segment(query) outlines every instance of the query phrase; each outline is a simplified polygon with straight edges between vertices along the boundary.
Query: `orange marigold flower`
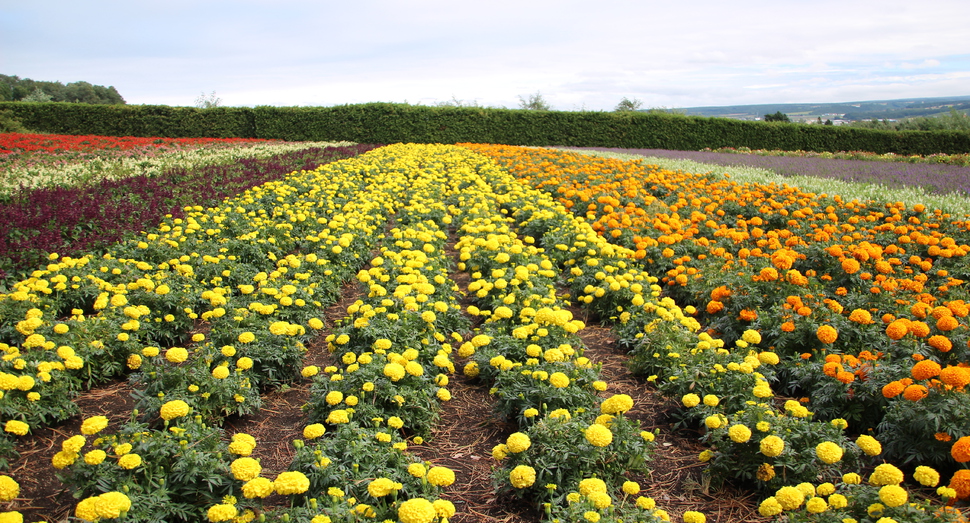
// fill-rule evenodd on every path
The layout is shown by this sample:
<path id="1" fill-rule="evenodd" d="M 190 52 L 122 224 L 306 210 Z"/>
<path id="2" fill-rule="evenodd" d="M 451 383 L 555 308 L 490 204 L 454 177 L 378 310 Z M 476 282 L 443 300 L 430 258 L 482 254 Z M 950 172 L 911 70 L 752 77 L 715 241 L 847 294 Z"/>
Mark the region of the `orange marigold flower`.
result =
<path id="1" fill-rule="evenodd" d="M 937 320 L 936 326 L 938 330 L 945 332 L 951 331 L 955 329 L 960 325 L 958 320 L 952 316 L 943 316 Z"/>
<path id="2" fill-rule="evenodd" d="M 750 309 L 743 309 L 739 314 L 739 319 L 746 321 L 752 321 L 756 320 L 758 316 L 757 311 Z"/>
<path id="3" fill-rule="evenodd" d="M 782 322 L 781 329 L 783 332 L 792 332 L 794 331 L 796 327 L 794 323 L 790 321 L 788 321 L 783 323 Z"/>
<path id="4" fill-rule="evenodd" d="M 859 271 L 861 267 L 858 261 L 853 258 L 847 258 L 842 261 L 841 265 L 844 272 L 848 274 L 854 274 Z"/>
<path id="5" fill-rule="evenodd" d="M 830 362 L 841 363 L 842 359 L 842 356 L 838 354 L 829 354 L 825 356 L 825 362 L 828 363 Z"/>
<path id="6" fill-rule="evenodd" d="M 935 335 L 930 337 L 928 341 L 929 345 L 938 350 L 945 353 L 950 351 L 952 348 L 952 343 L 947 337 L 940 335 Z"/>
<path id="7" fill-rule="evenodd" d="M 827 376 L 832 377 L 836 377 L 838 373 L 844 371 L 843 367 L 840 363 L 834 362 L 828 362 L 823 365 L 823 371 Z"/>
<path id="8" fill-rule="evenodd" d="M 724 306 L 723 302 L 717 301 L 712 301 L 709 301 L 706 307 L 707 314 L 715 314 L 723 310 Z"/>
<path id="9" fill-rule="evenodd" d="M 934 438 L 939 441 L 944 442 L 948 442 L 952 440 L 952 436 L 949 434 L 944 432 L 934 433 Z"/>
<path id="10" fill-rule="evenodd" d="M 916 402 L 922 400 L 928 395 L 928 391 L 926 387 L 918 384 L 914 384 L 906 387 L 903 392 L 903 397 L 908 400 Z"/>
<path id="11" fill-rule="evenodd" d="M 845 384 L 852 383 L 855 379 L 855 374 L 851 372 L 842 371 L 842 372 L 837 373 L 836 378 L 839 381 Z"/>
<path id="12" fill-rule="evenodd" d="M 965 499 L 970 497 L 970 469 L 959 469 L 953 475 L 950 482 L 949 487 L 956 491 L 958 499 Z"/>
<path id="13" fill-rule="evenodd" d="M 965 463 L 970 461 L 970 436 L 963 436 L 954 443 L 951 448 L 951 455 L 956 462 Z"/>
<path id="14" fill-rule="evenodd" d="M 909 323 L 909 332 L 913 334 L 918 337 L 924 337 L 928 335 L 930 330 L 929 326 L 925 322 L 919 321 L 913 321 Z"/>
<path id="15" fill-rule="evenodd" d="M 970 383 L 970 368 L 954 366 L 948 366 L 946 368 L 942 369 L 939 375 L 940 380 L 947 385 L 959 389 L 963 388 Z"/>
<path id="16" fill-rule="evenodd" d="M 856 309 L 851 312 L 849 316 L 849 320 L 858 324 L 867 325 L 873 323 L 873 320 L 870 312 L 866 310 L 860 309 Z"/>
<path id="17" fill-rule="evenodd" d="M 905 320 L 893 320 L 887 327 L 885 332 L 888 337 L 894 340 L 899 340 L 908 333 L 909 329 L 908 324 L 909 322 Z"/>
<path id="18" fill-rule="evenodd" d="M 805 306 L 801 306 L 796 309 L 796 313 L 800 316 L 806 317 L 812 314 L 812 309 L 809 307 Z"/>
<path id="19" fill-rule="evenodd" d="M 821 325 L 817 330 L 816 334 L 818 339 L 823 343 L 830 344 L 835 342 L 838 338 L 838 334 L 837 330 L 833 327 L 829 325 Z"/>
<path id="20" fill-rule="evenodd" d="M 900 381 L 892 381 L 883 386 L 882 391 L 882 395 L 886 398 L 893 398 L 897 396 L 902 393 L 905 387 Z"/>
<path id="21" fill-rule="evenodd" d="M 914 365 L 911 370 L 911 373 L 914 379 L 919 380 L 927 380 L 935 377 L 939 375 L 941 371 L 941 366 L 936 362 L 928 359 L 919 362 Z"/>

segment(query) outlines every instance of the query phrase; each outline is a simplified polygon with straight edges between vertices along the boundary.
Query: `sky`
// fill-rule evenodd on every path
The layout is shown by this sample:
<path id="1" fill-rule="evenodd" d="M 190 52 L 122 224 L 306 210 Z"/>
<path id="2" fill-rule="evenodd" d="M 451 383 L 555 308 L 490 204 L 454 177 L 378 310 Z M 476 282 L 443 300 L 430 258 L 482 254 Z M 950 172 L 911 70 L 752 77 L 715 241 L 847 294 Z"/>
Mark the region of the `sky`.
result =
<path id="1" fill-rule="evenodd" d="M 0 74 L 65 83 L 80 81 L 115 87 L 129 104 L 193 106 L 202 95 L 219 98 L 223 106 L 327 106 L 372 102 L 390 102 L 431 105 L 447 102 L 513 108 L 538 93 L 554 110 L 610 111 L 624 98 L 640 102 L 643 109 L 774 103 L 839 102 L 970 95 L 970 3 L 966 0 L 742 0 L 726 1 L 586 0 L 491 0 L 476 2 L 428 0 L 205 0 L 45 1 L 0 0 Z"/>

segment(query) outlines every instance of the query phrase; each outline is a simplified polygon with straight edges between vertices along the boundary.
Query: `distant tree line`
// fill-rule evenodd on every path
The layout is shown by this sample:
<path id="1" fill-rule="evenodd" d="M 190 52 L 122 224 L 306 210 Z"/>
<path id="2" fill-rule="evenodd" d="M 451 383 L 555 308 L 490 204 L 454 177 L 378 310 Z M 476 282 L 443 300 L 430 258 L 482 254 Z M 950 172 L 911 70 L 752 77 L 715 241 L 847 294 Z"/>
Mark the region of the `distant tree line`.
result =
<path id="1" fill-rule="evenodd" d="M 949 130 L 962 131 L 970 131 L 970 116 L 965 112 L 958 111 L 955 107 L 951 107 L 949 113 L 936 116 L 925 116 L 895 120 L 881 119 L 861 120 L 852 122 L 850 126 L 871 129 L 903 131 L 915 130 L 924 131 Z"/>
<path id="2" fill-rule="evenodd" d="M 113 86 L 106 87 L 81 81 L 64 84 L 58 81 L 37 81 L 16 76 L 0 75 L 0 101 L 47 102 L 59 102 L 120 105 L 127 103 Z"/>

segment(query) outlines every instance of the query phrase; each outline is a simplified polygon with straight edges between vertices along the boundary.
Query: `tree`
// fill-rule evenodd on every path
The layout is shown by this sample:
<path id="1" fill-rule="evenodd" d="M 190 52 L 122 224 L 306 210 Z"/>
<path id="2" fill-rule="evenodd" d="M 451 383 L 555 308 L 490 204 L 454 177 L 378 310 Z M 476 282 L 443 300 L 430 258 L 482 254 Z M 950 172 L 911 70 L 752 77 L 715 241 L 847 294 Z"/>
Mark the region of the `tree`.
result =
<path id="1" fill-rule="evenodd" d="M 537 91 L 535 94 L 529 95 L 527 100 L 519 96 L 520 105 L 520 109 L 531 110 L 547 111 L 551 109 L 550 105 L 545 101 L 540 92 Z"/>
<path id="2" fill-rule="evenodd" d="M 768 114 L 764 115 L 764 121 L 769 122 L 791 122 L 791 121 L 787 114 L 782 113 L 780 110 L 773 114 Z"/>
<path id="3" fill-rule="evenodd" d="M 20 101 L 25 102 L 49 102 L 52 100 L 52 96 L 45 93 L 39 86 L 27 96 Z"/>
<path id="4" fill-rule="evenodd" d="M 635 98 L 631 100 L 625 97 L 615 106 L 614 111 L 617 112 L 628 112 L 635 111 L 639 110 L 642 106 L 642 101 Z"/>
<path id="5" fill-rule="evenodd" d="M 203 92 L 196 98 L 195 103 L 195 107 L 202 109 L 208 109 L 218 107 L 220 106 L 222 102 L 221 98 L 218 98 L 215 91 L 212 91 L 208 96 Z"/>

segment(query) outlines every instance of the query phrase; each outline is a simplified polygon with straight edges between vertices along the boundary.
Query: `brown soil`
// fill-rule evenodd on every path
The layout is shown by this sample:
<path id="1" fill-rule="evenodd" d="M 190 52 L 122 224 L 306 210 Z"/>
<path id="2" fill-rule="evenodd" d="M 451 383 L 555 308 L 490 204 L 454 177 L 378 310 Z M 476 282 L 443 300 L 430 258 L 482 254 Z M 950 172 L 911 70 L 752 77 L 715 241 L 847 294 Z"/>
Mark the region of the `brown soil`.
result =
<path id="1" fill-rule="evenodd" d="M 672 430 L 665 413 L 677 407 L 641 379 L 631 375 L 624 364 L 627 358 L 608 329 L 592 322 L 581 334 L 587 347 L 585 355 L 602 366 L 603 377 L 610 385 L 609 393 L 627 393 L 635 400 L 635 408 L 628 413 L 647 430 L 661 429 L 649 477 L 632 477 L 644 487 L 644 495 L 656 498 L 658 507 L 667 510 L 676 522 L 685 510 L 700 510 L 713 523 L 764 522 L 756 513 L 757 501 L 754 493 L 729 487 L 713 491 L 708 487 L 696 456 L 702 449 L 694 432 Z M 426 443 L 409 447 L 418 457 L 455 470 L 457 479 L 444 496 L 458 507 L 453 523 L 491 522 L 536 523 L 541 515 L 528 503 L 496 497 L 490 477 L 496 464 L 490 450 L 517 429 L 514 424 L 498 418 L 492 412 L 492 402 L 485 385 L 472 382 L 458 372 L 450 378 L 451 401 L 445 403 L 438 427 Z M 58 479 L 50 462 L 63 440 L 79 432 L 81 419 L 95 415 L 108 416 L 112 429 L 128 419 L 134 404 L 127 381 L 116 381 L 81 394 L 77 401 L 82 414 L 59 426 L 36 431 L 17 448 L 21 455 L 7 472 L 21 484 L 21 495 L 3 509 L 21 511 L 26 521 L 67 522 L 77 501 Z M 267 478 L 287 469 L 293 454 L 292 440 L 301 438 L 305 419 L 300 407 L 308 400 L 309 384 L 301 383 L 265 394 L 259 415 L 225 421 L 226 436 L 242 431 L 254 435 L 259 443 L 253 457 L 259 458 Z M 333 363 L 324 343 L 327 330 L 309 345 L 305 363 L 323 366 Z M 324 311 L 328 326 L 344 315 L 345 308 L 360 296 L 357 287 L 347 286 L 342 301 Z M 457 273 L 453 276 L 463 289 L 468 277 Z"/>

